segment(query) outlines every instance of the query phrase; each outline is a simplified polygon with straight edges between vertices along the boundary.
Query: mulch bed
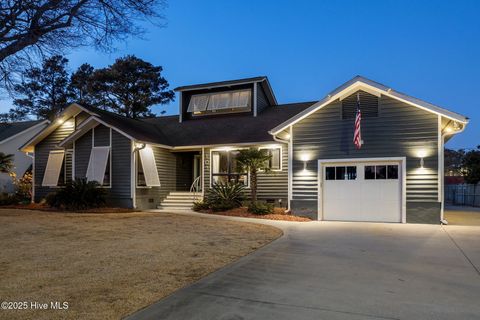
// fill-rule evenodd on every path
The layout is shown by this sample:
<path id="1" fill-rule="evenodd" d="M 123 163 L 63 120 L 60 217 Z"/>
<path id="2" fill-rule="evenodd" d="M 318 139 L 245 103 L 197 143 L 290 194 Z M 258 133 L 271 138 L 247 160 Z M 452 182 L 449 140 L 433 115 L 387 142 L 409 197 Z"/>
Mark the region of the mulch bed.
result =
<path id="1" fill-rule="evenodd" d="M 228 216 L 232 216 L 263 219 L 276 220 L 289 221 L 304 222 L 308 222 L 312 220 L 307 217 L 297 216 L 284 213 L 285 209 L 277 208 L 274 209 L 274 214 L 260 215 L 253 214 L 248 211 L 246 207 L 242 207 L 227 211 L 219 212 L 214 212 L 210 210 L 202 211 L 204 213 L 221 215 Z"/>
<path id="2" fill-rule="evenodd" d="M 65 210 L 50 207 L 45 204 L 37 203 L 30 203 L 28 204 L 22 204 L 12 205 L 0 206 L 0 209 L 17 209 L 34 210 L 52 212 L 65 212 Z M 105 207 L 100 208 L 88 209 L 86 210 L 72 211 L 72 213 L 123 213 L 136 212 L 139 210 L 125 208 Z"/>

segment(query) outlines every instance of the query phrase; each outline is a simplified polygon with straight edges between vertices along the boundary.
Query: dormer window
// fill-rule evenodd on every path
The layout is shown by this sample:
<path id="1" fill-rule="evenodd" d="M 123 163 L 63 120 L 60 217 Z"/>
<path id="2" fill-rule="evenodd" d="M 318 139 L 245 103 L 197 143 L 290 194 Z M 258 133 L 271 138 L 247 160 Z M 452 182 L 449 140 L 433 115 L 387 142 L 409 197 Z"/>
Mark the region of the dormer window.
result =
<path id="1" fill-rule="evenodd" d="M 201 115 L 217 113 L 227 113 L 246 112 L 251 111 L 251 90 L 247 89 L 248 90 L 240 90 L 216 93 L 192 95 L 188 107 L 187 112 L 189 112 L 196 116 Z"/>

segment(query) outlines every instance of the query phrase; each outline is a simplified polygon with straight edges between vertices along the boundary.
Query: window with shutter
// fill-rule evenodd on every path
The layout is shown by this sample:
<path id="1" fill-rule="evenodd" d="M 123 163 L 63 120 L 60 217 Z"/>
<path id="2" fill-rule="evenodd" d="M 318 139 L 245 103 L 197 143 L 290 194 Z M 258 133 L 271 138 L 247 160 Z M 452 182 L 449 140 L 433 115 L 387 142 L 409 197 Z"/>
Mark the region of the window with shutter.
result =
<path id="1" fill-rule="evenodd" d="M 64 157 L 64 150 L 56 150 L 54 151 L 50 151 L 46 167 L 43 178 L 42 186 L 58 186 L 59 179 L 62 168 Z"/>
<path id="2" fill-rule="evenodd" d="M 137 167 L 137 185 L 140 186 L 149 186 L 147 187 L 161 186 L 153 150 L 149 145 L 144 148 L 139 150 L 139 156 L 140 160 Z"/>
<path id="3" fill-rule="evenodd" d="M 86 177 L 88 181 L 97 181 L 101 185 L 106 186 L 104 185 L 109 185 L 110 178 L 108 176 L 108 183 L 105 183 L 106 179 L 107 165 L 109 166 L 109 159 L 110 147 L 93 147 L 90 156 L 89 164 L 88 165 Z"/>

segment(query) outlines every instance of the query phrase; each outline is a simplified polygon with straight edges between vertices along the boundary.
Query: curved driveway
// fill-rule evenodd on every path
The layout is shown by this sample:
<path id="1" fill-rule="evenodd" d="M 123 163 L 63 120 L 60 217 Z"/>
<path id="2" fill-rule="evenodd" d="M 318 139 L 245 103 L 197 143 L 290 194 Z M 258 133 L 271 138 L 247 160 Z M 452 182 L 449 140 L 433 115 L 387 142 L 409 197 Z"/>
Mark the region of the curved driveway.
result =
<path id="1" fill-rule="evenodd" d="M 480 319 L 480 227 L 472 227 L 401 224 L 324 222 L 294 223 L 265 222 L 283 229 L 285 233 L 283 237 L 255 252 L 152 305 L 132 315 L 127 319 L 174 319 L 231 320 L 254 319 L 266 320 L 339 319 Z"/>

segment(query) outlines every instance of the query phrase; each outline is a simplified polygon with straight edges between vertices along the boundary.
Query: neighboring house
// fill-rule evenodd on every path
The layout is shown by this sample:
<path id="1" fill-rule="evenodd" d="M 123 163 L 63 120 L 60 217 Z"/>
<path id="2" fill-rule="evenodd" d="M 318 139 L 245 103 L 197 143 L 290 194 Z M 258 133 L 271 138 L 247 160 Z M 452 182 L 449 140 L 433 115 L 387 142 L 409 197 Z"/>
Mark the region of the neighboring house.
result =
<path id="1" fill-rule="evenodd" d="M 180 207 L 190 191 L 204 192 L 216 181 L 237 181 L 249 186 L 249 175 L 238 170 L 234 159 L 239 149 L 252 147 L 269 149 L 271 173 L 259 173 L 258 198 L 289 208 L 295 214 L 323 220 L 406 222 L 425 222 L 438 223 L 443 217 L 443 174 L 443 148 L 445 141 L 464 129 L 468 121 L 465 117 L 395 91 L 390 88 L 362 77 L 355 77 L 330 93 L 321 101 L 279 105 L 266 76 L 238 80 L 179 87 L 179 115 L 135 120 L 86 106 L 71 104 L 60 117 L 25 145 L 21 150 L 35 153 L 35 202 L 74 177 L 84 177 L 101 182 L 110 192 L 109 201 L 113 205 L 145 209 L 160 206 L 167 208 Z M 363 145 L 358 151 L 353 142 L 357 95 L 362 113 L 361 130 Z"/>
<path id="2" fill-rule="evenodd" d="M 0 152 L 7 154 L 14 154 L 14 169 L 12 170 L 19 177 L 23 176 L 26 171 L 32 166 L 32 157 L 19 150 L 18 149 L 47 126 L 48 122 L 47 120 L 39 120 L 37 121 L 30 121 L 7 123 L 0 123 Z M 8 173 L 0 173 L 0 192 L 12 192 L 14 188 L 13 187 L 12 180 Z"/>

